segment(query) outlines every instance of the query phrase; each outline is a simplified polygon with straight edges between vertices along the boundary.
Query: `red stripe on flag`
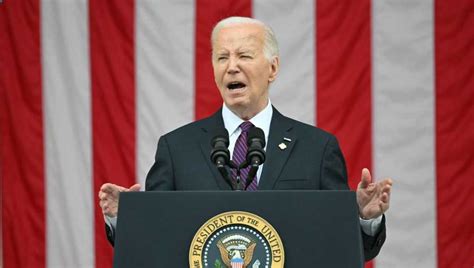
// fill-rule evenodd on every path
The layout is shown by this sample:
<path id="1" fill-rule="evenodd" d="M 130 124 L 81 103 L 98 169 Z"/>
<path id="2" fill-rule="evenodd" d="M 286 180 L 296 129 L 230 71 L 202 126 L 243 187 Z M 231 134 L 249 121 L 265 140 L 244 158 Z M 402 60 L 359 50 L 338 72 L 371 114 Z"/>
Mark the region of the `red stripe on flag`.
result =
<path id="1" fill-rule="evenodd" d="M 317 74 L 317 122 L 318 126 L 336 135 L 339 141 L 347 162 L 350 188 L 355 189 L 359 181 L 362 168 L 366 167 L 371 169 L 372 159 L 371 92 L 371 7 L 370 0 L 356 1 L 348 0 L 344 1 L 316 1 L 316 30 L 317 54 L 316 58 Z"/>
<path id="2" fill-rule="evenodd" d="M 210 115 L 216 111 L 221 106 L 223 101 L 215 84 L 214 79 L 211 56 L 212 47 L 211 49 L 210 38 L 212 29 L 217 22 L 224 18 L 231 16 L 243 16 L 250 17 L 252 13 L 251 0 L 222 1 L 206 0 L 198 0 L 196 3 L 196 12 L 195 63 L 195 118 L 200 119 Z"/>
<path id="3" fill-rule="evenodd" d="M 474 47 L 474 2 L 470 0 L 451 1 L 437 0 L 435 4 L 435 48 L 436 70 L 436 148 L 437 202 L 437 227 L 438 267 L 442 268 L 455 267 L 471 267 L 474 263 L 474 203 L 472 197 L 474 190 Z"/>
<path id="4" fill-rule="evenodd" d="M 1 174 L 3 203 L 2 209 L 3 219 L 3 266 L 8 267 L 45 267 L 46 258 L 45 249 L 45 205 L 43 123 L 42 90 L 40 44 L 40 6 L 37 0 L 9 1 L 0 6 L 0 61 L 1 65 L 0 96 L 0 128 L 1 132 L 0 147 L 0 170 Z"/>
<path id="5" fill-rule="evenodd" d="M 335 134 L 338 138 L 347 160 L 351 188 L 355 188 L 360 178 L 361 168 L 366 167 L 371 167 L 371 161 L 371 73 L 370 0 L 354 1 L 347 0 L 335 2 L 317 1 L 317 115 L 317 122 L 319 126 Z"/>
<path id="6" fill-rule="evenodd" d="M 136 142 L 135 129 L 135 80 L 134 37 L 134 12 L 135 4 L 133 0 L 110 1 L 89 0 L 90 26 L 91 71 L 93 142 L 93 164 L 94 192 L 97 193 L 101 185 L 106 182 L 111 182 L 125 186 L 129 186 L 135 183 Z M 103 216 L 98 205 L 98 196 L 94 194 L 95 218 L 95 241 L 96 267 L 110 267 L 112 263 L 112 248 L 106 240 Z"/>

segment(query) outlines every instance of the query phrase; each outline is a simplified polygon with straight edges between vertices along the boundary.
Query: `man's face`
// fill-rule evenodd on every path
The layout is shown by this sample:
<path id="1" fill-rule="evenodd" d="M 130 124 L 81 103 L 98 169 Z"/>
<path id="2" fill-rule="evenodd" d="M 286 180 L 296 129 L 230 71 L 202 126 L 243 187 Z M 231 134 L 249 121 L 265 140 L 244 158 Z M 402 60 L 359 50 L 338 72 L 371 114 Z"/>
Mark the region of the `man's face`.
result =
<path id="1" fill-rule="evenodd" d="M 235 113 L 243 119 L 249 119 L 265 108 L 268 102 L 268 96 L 269 84 L 275 80 L 279 67 L 279 61 L 278 57 L 274 57 L 270 63 L 263 53 L 264 41 L 264 30 L 260 25 L 252 24 L 242 24 L 224 27 L 218 33 L 213 44 L 213 64 L 215 81 L 222 97 L 227 106 Z"/>

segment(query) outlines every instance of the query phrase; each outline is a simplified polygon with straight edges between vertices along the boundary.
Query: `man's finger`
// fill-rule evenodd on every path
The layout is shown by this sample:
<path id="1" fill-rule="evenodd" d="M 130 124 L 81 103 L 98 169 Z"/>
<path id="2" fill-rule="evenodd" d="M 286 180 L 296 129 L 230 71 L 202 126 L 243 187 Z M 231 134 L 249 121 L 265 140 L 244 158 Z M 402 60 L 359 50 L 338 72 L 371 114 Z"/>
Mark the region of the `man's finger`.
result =
<path id="1" fill-rule="evenodd" d="M 391 179 L 387 179 L 383 181 L 382 182 L 382 190 L 381 188 L 382 194 L 387 194 L 387 197 L 390 198 L 391 190 L 392 186 L 392 182 Z"/>
<path id="2" fill-rule="evenodd" d="M 104 200 L 108 198 L 107 197 L 109 194 L 102 191 L 100 191 L 98 195 L 98 196 L 100 200 Z"/>
<path id="3" fill-rule="evenodd" d="M 114 193 L 119 191 L 120 190 L 119 186 L 116 185 L 111 183 L 106 183 L 101 186 L 100 191 L 107 193 L 114 194 Z"/>
<path id="4" fill-rule="evenodd" d="M 380 182 L 382 185 L 387 186 L 387 185 L 392 186 L 393 182 L 394 181 L 390 178 L 386 178 L 381 181 Z"/>
<path id="5" fill-rule="evenodd" d="M 372 181 L 370 172 L 367 168 L 363 168 L 362 170 L 361 177 L 361 182 L 359 184 L 359 188 L 360 188 L 364 189 L 368 187 L 368 186 L 371 182 Z"/>
<path id="6" fill-rule="evenodd" d="M 107 200 L 100 200 L 99 202 L 99 206 L 104 210 L 108 205 L 108 204 Z"/>
<path id="7" fill-rule="evenodd" d="M 139 184 L 135 184 L 131 186 L 128 190 L 129 191 L 136 192 L 134 191 L 139 191 L 141 187 L 141 185 Z"/>
<path id="8" fill-rule="evenodd" d="M 389 194 L 390 194 L 392 186 L 390 185 L 385 185 L 383 189 L 383 192 Z"/>
<path id="9" fill-rule="evenodd" d="M 379 204 L 380 210 L 381 208 L 382 213 L 385 213 L 389 208 L 389 202 L 384 202 L 383 199 L 384 199 L 382 196 L 381 202 Z M 389 199 L 386 196 L 387 200 Z"/>
<path id="10" fill-rule="evenodd" d="M 109 191 L 114 185 L 110 183 L 105 183 L 101 185 L 100 190 L 103 191 Z"/>

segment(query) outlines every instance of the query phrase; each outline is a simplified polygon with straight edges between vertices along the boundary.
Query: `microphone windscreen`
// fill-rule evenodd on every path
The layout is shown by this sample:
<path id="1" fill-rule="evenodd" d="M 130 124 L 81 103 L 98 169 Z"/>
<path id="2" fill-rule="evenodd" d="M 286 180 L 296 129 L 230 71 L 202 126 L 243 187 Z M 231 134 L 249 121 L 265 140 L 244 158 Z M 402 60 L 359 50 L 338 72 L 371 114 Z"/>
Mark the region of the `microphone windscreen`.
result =
<path id="1" fill-rule="evenodd" d="M 265 146 L 265 136 L 263 130 L 257 127 L 254 127 L 249 130 L 247 142 L 250 147 L 252 141 L 258 140 L 261 144 L 262 148 L 266 147 Z"/>
<path id="2" fill-rule="evenodd" d="M 228 132 L 226 128 L 216 128 L 214 131 L 214 135 L 211 141 L 211 145 L 214 149 L 216 142 L 220 141 L 225 143 L 225 147 L 227 148 L 229 144 L 229 136 Z"/>

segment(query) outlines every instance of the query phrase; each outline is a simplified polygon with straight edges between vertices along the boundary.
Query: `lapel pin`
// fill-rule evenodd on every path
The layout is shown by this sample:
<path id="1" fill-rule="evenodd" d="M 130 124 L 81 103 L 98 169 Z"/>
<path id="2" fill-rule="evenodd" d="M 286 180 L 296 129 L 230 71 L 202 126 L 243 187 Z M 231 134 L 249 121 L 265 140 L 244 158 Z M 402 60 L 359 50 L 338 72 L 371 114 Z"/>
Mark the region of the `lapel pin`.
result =
<path id="1" fill-rule="evenodd" d="M 290 138 L 284 137 L 283 139 L 286 141 L 291 142 L 291 139 Z"/>
<path id="2" fill-rule="evenodd" d="M 284 143 L 281 143 L 278 145 L 281 150 L 285 150 L 287 147 L 288 146 Z"/>

